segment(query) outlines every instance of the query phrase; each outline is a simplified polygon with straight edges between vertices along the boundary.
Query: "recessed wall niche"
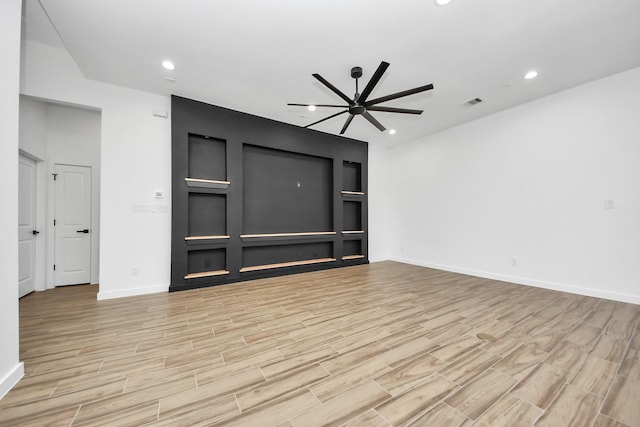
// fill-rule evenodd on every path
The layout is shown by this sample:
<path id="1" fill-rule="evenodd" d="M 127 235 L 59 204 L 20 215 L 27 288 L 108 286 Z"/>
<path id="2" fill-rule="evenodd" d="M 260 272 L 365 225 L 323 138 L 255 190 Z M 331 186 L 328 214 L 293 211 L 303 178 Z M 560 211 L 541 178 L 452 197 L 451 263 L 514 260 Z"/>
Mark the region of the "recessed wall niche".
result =
<path id="1" fill-rule="evenodd" d="M 203 236 L 222 236 L 226 235 L 226 196 L 222 194 L 197 193 L 191 192 L 188 196 L 188 236 L 192 237 Z"/>
<path id="2" fill-rule="evenodd" d="M 244 144 L 243 149 L 243 234 L 262 233 L 289 233 L 333 231 L 333 176 L 332 159 L 302 154 Z"/>
<path id="3" fill-rule="evenodd" d="M 315 243 L 305 243 L 281 245 L 275 245 L 248 247 L 243 250 L 243 272 L 264 270 L 272 268 L 282 268 L 302 263 L 307 265 L 325 262 L 331 262 L 336 260 L 333 257 L 333 242 L 317 242 Z"/>
<path id="4" fill-rule="evenodd" d="M 362 231 L 362 214 L 361 203 L 363 202 L 357 201 L 343 201 L 343 231 Z"/>
<path id="5" fill-rule="evenodd" d="M 361 167 L 360 163 L 348 161 L 343 161 L 343 190 L 351 192 L 362 192 L 362 178 Z"/>
<path id="6" fill-rule="evenodd" d="M 362 254 L 362 241 L 358 239 L 358 240 L 344 240 L 344 246 L 343 259 L 359 258 Z"/>
<path id="7" fill-rule="evenodd" d="M 222 248 L 216 249 L 206 249 L 190 250 L 188 253 L 188 257 L 187 274 L 185 275 L 185 279 L 196 279 L 210 277 L 214 277 L 222 274 L 226 274 L 226 251 Z"/>
<path id="8" fill-rule="evenodd" d="M 299 127 L 179 97 L 172 96 L 172 216 L 171 291 L 228 283 L 258 278 L 367 263 L 367 146 L 364 142 Z"/>
<path id="9" fill-rule="evenodd" d="M 226 141 L 219 139 L 206 136 L 194 135 L 188 135 L 188 177 L 210 180 L 226 181 Z"/>

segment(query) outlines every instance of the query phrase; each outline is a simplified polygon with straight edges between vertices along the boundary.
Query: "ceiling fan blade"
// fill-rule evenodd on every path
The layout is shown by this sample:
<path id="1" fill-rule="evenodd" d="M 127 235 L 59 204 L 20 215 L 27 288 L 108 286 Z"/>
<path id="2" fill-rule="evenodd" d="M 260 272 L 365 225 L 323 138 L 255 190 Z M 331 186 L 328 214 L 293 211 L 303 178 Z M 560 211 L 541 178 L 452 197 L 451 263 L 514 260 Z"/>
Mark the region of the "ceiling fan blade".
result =
<path id="1" fill-rule="evenodd" d="M 386 130 L 384 126 L 374 118 L 371 114 L 366 111 L 361 114 L 361 115 L 381 131 L 385 131 Z"/>
<path id="2" fill-rule="evenodd" d="M 352 119 L 353 121 L 354 115 L 352 114 L 350 114 L 345 123 L 341 131 L 340 130 L 340 135 L 344 134 L 347 129 L 351 123 Z"/>
<path id="3" fill-rule="evenodd" d="M 325 79 L 317 73 L 312 75 L 315 78 L 332 91 L 345 101 L 350 105 L 352 105 L 353 101 L 342 92 Z"/>
<path id="4" fill-rule="evenodd" d="M 328 107 L 345 108 L 349 106 L 341 105 L 321 104 L 307 104 L 291 103 L 286 104 L 289 106 L 302 106 L 309 107 L 307 106 L 324 107 Z"/>
<path id="5" fill-rule="evenodd" d="M 345 110 L 340 112 L 339 112 L 324 118 L 308 125 L 303 127 L 307 128 L 317 124 L 325 121 L 342 114 L 346 113 L 349 110 Z"/>
<path id="6" fill-rule="evenodd" d="M 382 61 L 377 69 L 358 98 L 358 102 L 361 104 L 364 103 L 385 72 L 390 64 L 386 62 Z"/>
<path id="7" fill-rule="evenodd" d="M 394 113 L 413 114 L 419 115 L 423 113 L 423 110 L 408 109 L 402 108 L 391 107 L 379 106 L 370 106 L 372 107 L 367 107 L 367 110 L 370 111 L 390 112 Z"/>
<path id="8" fill-rule="evenodd" d="M 368 108 L 373 105 L 383 102 L 403 97 L 411 95 L 430 90 L 434 88 L 433 84 L 430 84 L 423 86 L 412 89 L 407 90 L 382 97 L 369 101 L 365 102 L 364 105 Z"/>

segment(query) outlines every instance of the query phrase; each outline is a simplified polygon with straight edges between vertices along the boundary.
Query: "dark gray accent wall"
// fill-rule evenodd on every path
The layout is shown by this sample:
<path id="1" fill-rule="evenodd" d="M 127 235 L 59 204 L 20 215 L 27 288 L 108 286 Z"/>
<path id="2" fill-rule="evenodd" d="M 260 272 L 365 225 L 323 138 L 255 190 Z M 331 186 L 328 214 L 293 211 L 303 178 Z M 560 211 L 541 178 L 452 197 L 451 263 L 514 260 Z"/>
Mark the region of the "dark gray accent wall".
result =
<path id="1" fill-rule="evenodd" d="M 367 263 L 367 146 L 364 142 L 299 127 L 179 97 L 172 96 L 172 246 L 171 291 L 200 287 L 293 273 Z"/>

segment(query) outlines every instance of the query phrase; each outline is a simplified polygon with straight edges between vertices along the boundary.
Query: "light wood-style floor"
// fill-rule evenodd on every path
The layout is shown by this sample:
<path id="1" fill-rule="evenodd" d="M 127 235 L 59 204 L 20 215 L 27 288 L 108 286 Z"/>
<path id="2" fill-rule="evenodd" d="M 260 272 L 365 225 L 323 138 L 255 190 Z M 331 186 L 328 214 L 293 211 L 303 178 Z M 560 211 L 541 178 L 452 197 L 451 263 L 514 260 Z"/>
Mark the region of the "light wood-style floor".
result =
<path id="1" fill-rule="evenodd" d="M 0 426 L 48 425 L 171 426 L 215 425 L 236 426 L 448 426 L 582 426 L 609 427 L 640 426 L 640 306 L 538 289 L 390 262 L 373 264 L 175 293 L 96 302 L 96 286 L 67 287 L 29 295 L 20 301 L 21 359 L 25 361 L 27 375 L 0 403 Z M 478 339 L 478 332 L 498 338 L 494 341 Z"/>

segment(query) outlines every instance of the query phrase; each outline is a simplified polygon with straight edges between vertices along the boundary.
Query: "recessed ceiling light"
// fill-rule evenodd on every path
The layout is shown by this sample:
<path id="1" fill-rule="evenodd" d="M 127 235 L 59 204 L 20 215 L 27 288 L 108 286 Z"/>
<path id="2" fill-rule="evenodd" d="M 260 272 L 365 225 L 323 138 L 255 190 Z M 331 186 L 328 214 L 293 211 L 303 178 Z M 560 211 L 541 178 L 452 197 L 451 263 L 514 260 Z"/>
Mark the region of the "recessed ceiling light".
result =
<path id="1" fill-rule="evenodd" d="M 538 72 L 534 70 L 527 72 L 524 77 L 525 79 L 529 80 L 534 78 L 538 76 Z"/>
<path id="2" fill-rule="evenodd" d="M 174 63 L 168 60 L 166 60 L 162 62 L 162 66 L 167 70 L 171 70 L 169 71 L 175 70 L 175 66 Z"/>
<path id="3" fill-rule="evenodd" d="M 396 134 L 396 130 L 395 129 L 391 129 L 387 132 L 392 135 Z"/>
<path id="4" fill-rule="evenodd" d="M 316 106 L 314 105 L 309 105 L 308 107 L 308 111 L 312 111 L 311 112 L 316 110 Z"/>
<path id="5" fill-rule="evenodd" d="M 435 4 L 439 6 L 444 6 L 450 3 L 452 1 L 450 0 L 435 0 Z"/>

